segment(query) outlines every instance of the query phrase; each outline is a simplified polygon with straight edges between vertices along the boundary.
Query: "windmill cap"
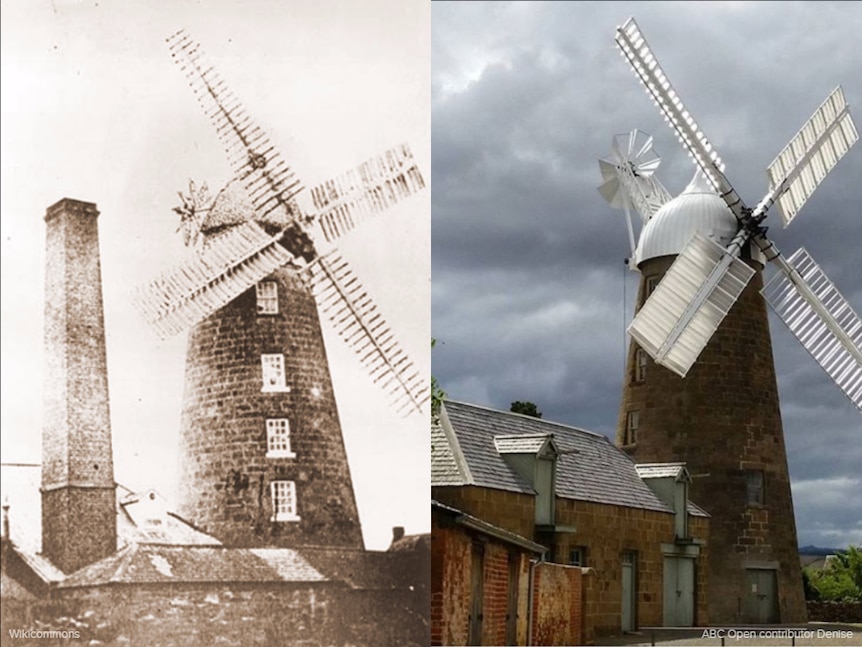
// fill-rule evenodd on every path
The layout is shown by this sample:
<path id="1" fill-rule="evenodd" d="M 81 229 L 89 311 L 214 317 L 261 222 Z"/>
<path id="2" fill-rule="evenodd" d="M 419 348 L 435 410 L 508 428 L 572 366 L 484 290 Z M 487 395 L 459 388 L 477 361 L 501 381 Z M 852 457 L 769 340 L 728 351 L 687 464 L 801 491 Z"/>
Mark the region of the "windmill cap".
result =
<path id="1" fill-rule="evenodd" d="M 639 268 L 644 261 L 659 257 L 679 254 L 696 232 L 707 236 L 723 246 L 729 244 L 737 232 L 739 227 L 737 220 L 720 196 L 711 187 L 699 168 L 691 181 L 682 193 L 662 206 L 647 223 L 642 230 L 634 257 Z"/>
<path id="2" fill-rule="evenodd" d="M 268 213 L 266 218 L 262 220 L 255 215 L 254 203 L 239 180 L 234 179 L 221 189 L 214 199 L 210 209 L 201 226 L 202 233 L 208 234 L 255 219 L 262 224 L 272 224 L 280 227 L 288 224 L 289 219 L 282 209 L 275 209 Z"/>

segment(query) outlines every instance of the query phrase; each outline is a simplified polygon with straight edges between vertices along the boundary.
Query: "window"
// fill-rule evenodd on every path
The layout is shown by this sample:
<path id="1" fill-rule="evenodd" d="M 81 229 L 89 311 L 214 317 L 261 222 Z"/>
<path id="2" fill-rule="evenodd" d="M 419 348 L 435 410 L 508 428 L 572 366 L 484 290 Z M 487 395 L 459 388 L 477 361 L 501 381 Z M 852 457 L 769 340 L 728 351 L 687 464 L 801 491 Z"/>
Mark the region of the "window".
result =
<path id="1" fill-rule="evenodd" d="M 261 356 L 263 385 L 261 391 L 268 392 L 285 392 L 290 390 L 286 385 L 284 365 L 284 356 L 281 354 L 265 354 Z"/>
<path id="2" fill-rule="evenodd" d="M 267 451 L 266 456 L 269 458 L 276 458 L 280 457 L 291 458 L 295 457 L 295 453 L 291 452 L 289 420 L 283 419 L 266 419 L 267 443 Z"/>
<path id="3" fill-rule="evenodd" d="M 257 310 L 257 314 L 278 314 L 278 302 L 277 283 L 274 281 L 261 281 L 256 286 Z"/>
<path id="4" fill-rule="evenodd" d="M 747 502 L 748 505 L 760 506 L 764 505 L 764 474 L 762 470 L 749 470 L 745 472 L 746 480 Z"/>
<path id="5" fill-rule="evenodd" d="M 569 560 L 569 564 L 575 566 L 579 566 L 583 567 L 586 566 L 586 547 L 575 547 L 570 549 Z"/>
<path id="6" fill-rule="evenodd" d="M 294 481 L 273 481 L 271 484 L 271 489 L 273 516 L 270 521 L 282 522 L 291 521 L 299 521 L 300 517 L 297 514 L 296 488 Z"/>
<path id="7" fill-rule="evenodd" d="M 639 423 L 639 411 L 630 411 L 627 415 L 624 443 L 625 445 L 634 444 L 637 442 L 637 434 Z"/>
<path id="8" fill-rule="evenodd" d="M 639 383 L 644 382 L 646 374 L 647 362 L 648 355 L 645 350 L 641 348 L 637 348 L 635 352 L 635 363 L 634 382 Z"/>

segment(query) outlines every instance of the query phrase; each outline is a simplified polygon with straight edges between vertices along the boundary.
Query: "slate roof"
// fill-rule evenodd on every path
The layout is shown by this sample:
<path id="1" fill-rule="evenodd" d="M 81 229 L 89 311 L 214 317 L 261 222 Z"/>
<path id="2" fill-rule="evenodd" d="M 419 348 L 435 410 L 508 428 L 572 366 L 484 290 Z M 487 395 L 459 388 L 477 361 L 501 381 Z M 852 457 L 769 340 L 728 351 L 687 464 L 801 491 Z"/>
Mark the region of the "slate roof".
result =
<path id="1" fill-rule="evenodd" d="M 448 451 L 454 456 L 461 452 L 468 467 L 470 478 L 460 478 L 452 471 L 440 470 L 445 478 L 438 481 L 434 463 L 436 452 L 432 452 L 432 485 L 473 485 L 532 494 L 536 492 L 505 461 L 495 447 L 494 438 L 499 436 L 526 435 L 532 436 L 552 434 L 556 445 L 561 453 L 557 463 L 557 495 L 565 498 L 672 513 L 671 509 L 656 496 L 637 474 L 634 462 L 603 435 L 521 414 L 499 411 L 446 399 L 441 408 L 441 427 L 448 427 L 439 438 L 448 440 L 452 446 Z M 446 455 L 447 451 L 438 448 L 436 454 Z"/>
<path id="2" fill-rule="evenodd" d="M 248 549 L 207 546 L 173 546 L 130 544 L 113 555 L 81 569 L 58 584 L 59 588 L 68 588 L 109 584 L 174 583 L 209 583 L 311 582 L 323 582 L 330 581 L 294 549 Z"/>
<path id="3" fill-rule="evenodd" d="M 442 420 L 446 418 L 445 410 L 441 410 L 439 420 L 432 421 L 431 430 L 431 479 L 433 485 L 461 485 L 469 483 L 472 479 L 455 440 L 451 435 L 451 427 L 447 424 L 443 424 Z M 455 455 L 455 450 L 459 451 L 459 461 Z"/>
<path id="4" fill-rule="evenodd" d="M 454 519 L 456 523 L 476 530 L 505 542 L 513 544 L 535 553 L 540 554 L 547 552 L 548 548 L 516 533 L 500 528 L 465 512 L 432 499 L 431 503 L 432 511 L 438 511 Z"/>

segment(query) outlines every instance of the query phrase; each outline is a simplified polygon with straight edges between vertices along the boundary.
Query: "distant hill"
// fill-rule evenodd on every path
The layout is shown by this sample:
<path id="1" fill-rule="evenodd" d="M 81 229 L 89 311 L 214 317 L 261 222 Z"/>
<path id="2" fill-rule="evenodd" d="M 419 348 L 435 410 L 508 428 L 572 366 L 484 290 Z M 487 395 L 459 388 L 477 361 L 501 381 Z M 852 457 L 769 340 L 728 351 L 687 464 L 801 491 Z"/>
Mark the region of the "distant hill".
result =
<path id="1" fill-rule="evenodd" d="M 798 554 L 803 555 L 824 556 L 832 554 L 837 554 L 846 552 L 846 549 L 830 548 L 826 548 L 810 545 L 806 545 L 798 549 Z"/>

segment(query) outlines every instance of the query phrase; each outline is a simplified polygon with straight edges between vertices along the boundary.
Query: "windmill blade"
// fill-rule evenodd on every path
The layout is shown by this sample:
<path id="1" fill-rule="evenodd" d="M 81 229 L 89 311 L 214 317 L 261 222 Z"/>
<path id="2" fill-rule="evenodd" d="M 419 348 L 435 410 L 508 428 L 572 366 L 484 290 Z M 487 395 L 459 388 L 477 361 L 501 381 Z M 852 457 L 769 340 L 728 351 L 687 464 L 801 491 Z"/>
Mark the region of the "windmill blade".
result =
<path id="1" fill-rule="evenodd" d="M 803 346 L 856 406 L 862 411 L 862 322 L 857 314 L 803 247 L 787 259 L 777 255 L 776 260 L 780 269 L 761 291 L 766 300 Z"/>
<path id="2" fill-rule="evenodd" d="M 764 202 L 773 195 L 777 195 L 777 202 L 784 226 L 788 226 L 819 184 L 859 138 L 857 130 L 851 116 L 841 86 L 835 89 L 770 165 L 767 170 L 770 184 L 770 192 Z M 764 207 L 762 202 L 755 211 L 766 211 Z"/>
<path id="3" fill-rule="evenodd" d="M 745 238 L 743 233 L 726 249 L 697 233 L 679 255 L 627 329 L 630 335 L 656 361 L 679 375 L 684 377 L 723 319 L 737 300 L 754 273 L 753 269 L 737 258 L 739 246 Z"/>
<path id="4" fill-rule="evenodd" d="M 725 201 L 736 217 L 741 221 L 745 216 L 745 206 L 723 173 L 724 165 L 719 156 L 691 115 L 686 109 L 658 62 L 633 17 L 629 18 L 623 26 L 617 28 L 615 39 L 618 47 L 680 140 L 716 191 Z"/>
<path id="5" fill-rule="evenodd" d="M 612 207 L 619 209 L 635 209 L 640 215 L 644 224 L 672 197 L 654 174 L 662 160 L 652 148 L 652 137 L 635 128 L 631 133 L 615 135 L 612 141 L 612 151 L 610 156 L 599 160 L 599 167 L 604 183 L 597 189 Z"/>
<path id="6" fill-rule="evenodd" d="M 392 206 L 399 201 L 424 188 L 425 184 L 408 144 L 402 144 L 366 161 L 356 168 L 313 188 L 311 192 L 313 202 L 317 212 L 316 218 L 320 233 L 329 243 L 356 226 L 359 222 Z"/>
<path id="7" fill-rule="evenodd" d="M 399 414 L 406 415 L 414 411 L 421 411 L 422 405 L 430 399 L 430 390 L 426 382 L 400 347 L 389 327 L 377 310 L 375 305 L 346 262 L 334 252 L 316 259 L 304 269 L 303 275 L 318 303 L 345 342 L 355 351 L 375 382 L 384 390 Z"/>
<path id="8" fill-rule="evenodd" d="M 278 268 L 293 260 L 293 255 L 278 243 L 279 237 L 269 236 L 256 222 L 248 221 L 208 240 L 205 247 L 191 258 L 176 268 L 163 274 L 148 284 L 134 291 L 132 300 L 147 320 L 163 338 L 177 333 L 197 323 L 228 303 Z"/>
<path id="9" fill-rule="evenodd" d="M 258 220 L 286 224 L 298 216 L 298 207 L 293 199 L 304 187 L 277 152 L 266 135 L 251 119 L 206 58 L 199 43 L 193 40 L 183 29 L 167 39 L 172 56 L 184 73 L 200 104 L 216 128 L 219 137 L 226 151 L 233 171 L 246 189 L 255 208 Z"/>

